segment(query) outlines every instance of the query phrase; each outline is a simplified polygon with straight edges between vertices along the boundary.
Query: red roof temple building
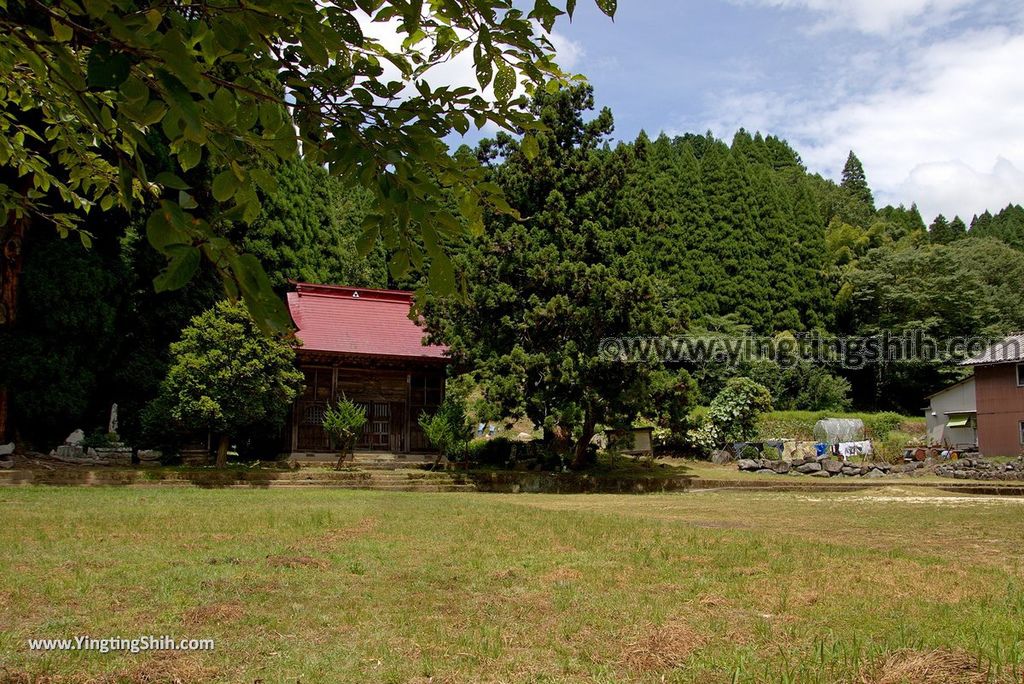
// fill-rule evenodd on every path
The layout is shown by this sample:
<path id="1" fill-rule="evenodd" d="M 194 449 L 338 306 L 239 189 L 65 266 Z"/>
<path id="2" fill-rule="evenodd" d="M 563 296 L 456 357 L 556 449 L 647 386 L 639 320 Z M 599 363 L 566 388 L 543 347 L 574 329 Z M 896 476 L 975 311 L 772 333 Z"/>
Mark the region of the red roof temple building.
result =
<path id="1" fill-rule="evenodd" d="M 299 367 L 305 373 L 305 390 L 295 404 L 291 422 L 290 449 L 293 458 L 336 458 L 337 451 L 322 426 L 324 412 L 328 404 L 346 398 L 367 408 L 367 424 L 356 445 L 356 450 L 405 454 L 430 451 L 430 446 L 418 424 L 418 418 L 423 411 L 433 412 L 442 401 L 448 359 L 445 346 L 423 344 L 424 330 L 409 317 L 414 294 L 403 291 L 296 283 L 294 291 L 287 294 L 287 303 L 297 330 Z"/>

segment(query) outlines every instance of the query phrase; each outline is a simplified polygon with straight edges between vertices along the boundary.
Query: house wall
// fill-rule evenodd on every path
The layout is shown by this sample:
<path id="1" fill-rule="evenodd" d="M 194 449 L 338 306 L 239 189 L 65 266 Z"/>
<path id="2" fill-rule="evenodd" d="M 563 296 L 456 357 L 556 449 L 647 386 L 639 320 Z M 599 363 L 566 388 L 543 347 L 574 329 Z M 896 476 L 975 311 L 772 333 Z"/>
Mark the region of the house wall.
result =
<path id="1" fill-rule="evenodd" d="M 443 367 L 373 368 L 329 364 L 322 362 L 299 362 L 305 377 L 305 390 L 296 403 L 293 412 L 290 450 L 293 454 L 333 452 L 334 445 L 322 428 L 323 413 L 329 403 L 334 403 L 344 398 L 365 406 L 367 411 L 367 424 L 356 445 L 356 451 L 380 451 L 403 453 L 431 450 L 418 424 L 419 415 L 424 411 L 433 412 L 442 401 L 446 371 Z"/>
<path id="2" fill-rule="evenodd" d="M 1017 382 L 1016 364 L 1000 364 L 1002 365 L 976 366 L 975 373 L 979 448 L 982 454 L 989 456 L 1013 456 L 1022 452 L 1019 423 L 1024 420 L 1024 387 L 1018 387 Z"/>
<path id="3" fill-rule="evenodd" d="M 976 410 L 976 382 L 974 377 L 962 382 L 932 396 L 929 407 L 925 412 L 928 435 L 935 436 L 939 434 L 938 428 L 942 428 L 941 432 L 943 441 L 945 446 L 957 446 L 969 444 L 973 445 L 977 443 L 977 436 L 974 428 L 945 428 L 951 413 L 968 413 Z"/>

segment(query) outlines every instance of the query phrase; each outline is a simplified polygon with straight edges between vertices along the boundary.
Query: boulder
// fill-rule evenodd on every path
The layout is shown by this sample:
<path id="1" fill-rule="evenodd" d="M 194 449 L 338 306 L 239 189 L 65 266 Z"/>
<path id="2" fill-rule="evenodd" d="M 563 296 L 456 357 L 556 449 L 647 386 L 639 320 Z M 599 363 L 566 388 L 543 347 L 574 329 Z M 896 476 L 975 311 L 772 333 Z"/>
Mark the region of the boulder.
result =
<path id="1" fill-rule="evenodd" d="M 74 445 L 66 444 L 58 447 L 50 452 L 50 457 L 63 462 L 78 464 L 97 464 L 98 460 L 93 449 L 85 450 L 79 445 Z"/>
<path id="2" fill-rule="evenodd" d="M 818 471 L 817 471 L 810 474 L 811 478 L 812 477 L 826 478 L 831 477 L 831 473 L 823 469 Z"/>
<path id="3" fill-rule="evenodd" d="M 752 459 L 741 459 L 737 461 L 737 466 L 739 470 L 744 471 L 753 471 L 759 469 L 759 463 Z"/>
<path id="4" fill-rule="evenodd" d="M 141 464 L 150 464 L 159 463 L 163 457 L 162 451 L 157 450 L 138 450 L 138 457 Z"/>
<path id="5" fill-rule="evenodd" d="M 13 469 L 15 465 L 13 459 L 7 458 L 9 459 L 0 459 L 0 469 Z"/>
<path id="6" fill-rule="evenodd" d="M 84 431 L 81 429 L 75 429 L 65 440 L 65 444 L 70 445 L 79 445 L 84 441 L 85 437 Z"/>
<path id="7" fill-rule="evenodd" d="M 776 474 L 788 474 L 791 469 L 791 465 L 789 462 L 782 460 L 773 463 L 772 468 Z"/>
<path id="8" fill-rule="evenodd" d="M 822 466 L 817 463 L 814 462 L 810 463 L 806 463 L 796 468 L 797 471 L 803 474 L 809 474 L 818 472 L 822 471 Z"/>
<path id="9" fill-rule="evenodd" d="M 872 467 L 865 476 L 871 478 L 881 478 L 886 476 L 884 472 L 877 468 Z"/>
<path id="10" fill-rule="evenodd" d="M 767 475 L 773 475 L 777 474 L 775 470 L 769 469 L 759 469 L 755 471 L 756 474 Z"/>
<path id="11" fill-rule="evenodd" d="M 836 459 L 824 459 L 821 463 L 822 469 L 830 474 L 836 474 L 840 473 L 843 467 L 843 462 Z"/>
<path id="12" fill-rule="evenodd" d="M 841 473 L 848 476 L 860 476 L 862 473 L 860 466 L 854 466 L 846 465 L 841 468 Z"/>
<path id="13" fill-rule="evenodd" d="M 0 457 L 8 456 L 14 453 L 15 444 L 13 441 L 8 444 L 0 445 Z"/>
<path id="14" fill-rule="evenodd" d="M 711 459 L 714 464 L 723 465 L 732 462 L 734 459 L 733 455 L 727 450 L 718 450 L 714 452 L 713 451 Z"/>

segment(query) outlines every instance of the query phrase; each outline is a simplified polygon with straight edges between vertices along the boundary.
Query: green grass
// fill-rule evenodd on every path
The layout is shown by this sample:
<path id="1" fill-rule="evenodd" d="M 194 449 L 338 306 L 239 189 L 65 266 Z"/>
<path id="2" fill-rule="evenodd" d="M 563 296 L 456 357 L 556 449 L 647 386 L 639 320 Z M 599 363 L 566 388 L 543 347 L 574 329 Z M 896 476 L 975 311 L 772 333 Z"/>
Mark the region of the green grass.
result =
<path id="1" fill-rule="evenodd" d="M 0 491 L 0 681 L 53 677 L 59 681 L 472 682 L 682 681 L 687 682 L 860 682 L 902 672 L 906 681 L 1017 681 L 1024 671 L 1024 499 L 966 498 L 906 487 L 843 493 L 710 492 L 646 497 L 406 494 L 328 490 L 154 490 L 34 487 Z M 27 638 L 79 636 L 160 635 L 217 639 L 214 653 L 31 653 Z M 922 679 L 927 667 L 939 678 Z"/>
<path id="2" fill-rule="evenodd" d="M 817 421 L 826 418 L 838 418 L 859 419 L 864 422 L 867 439 L 881 440 L 893 429 L 918 437 L 923 437 L 926 429 L 926 422 L 923 416 L 901 416 L 891 413 L 877 413 L 821 411 L 776 411 L 762 414 L 758 420 L 758 439 L 781 439 L 814 440 L 813 430 Z"/>

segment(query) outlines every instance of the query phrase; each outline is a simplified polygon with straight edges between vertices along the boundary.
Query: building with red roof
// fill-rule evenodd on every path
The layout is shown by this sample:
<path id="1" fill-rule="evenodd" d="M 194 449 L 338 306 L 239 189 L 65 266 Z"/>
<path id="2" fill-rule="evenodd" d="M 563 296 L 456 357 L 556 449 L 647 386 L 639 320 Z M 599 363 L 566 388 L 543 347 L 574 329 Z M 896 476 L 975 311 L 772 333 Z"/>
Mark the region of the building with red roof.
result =
<path id="1" fill-rule="evenodd" d="M 398 454 L 429 451 L 430 447 L 418 423 L 419 414 L 435 410 L 443 398 L 448 359 L 445 346 L 424 344 L 424 329 L 411 317 L 413 293 L 404 291 L 297 283 L 287 297 L 287 304 L 297 330 L 299 366 L 305 375 L 305 390 L 295 405 L 292 418 L 291 451 L 293 456 L 315 456 L 335 453 L 333 444 L 321 425 L 326 407 L 344 397 L 366 407 L 368 422 L 355 447 L 360 451 L 380 451 Z"/>

